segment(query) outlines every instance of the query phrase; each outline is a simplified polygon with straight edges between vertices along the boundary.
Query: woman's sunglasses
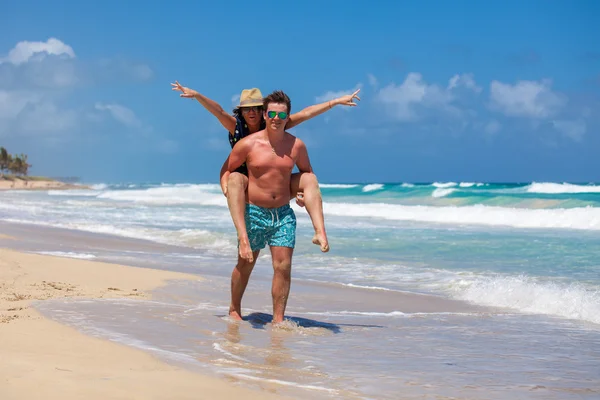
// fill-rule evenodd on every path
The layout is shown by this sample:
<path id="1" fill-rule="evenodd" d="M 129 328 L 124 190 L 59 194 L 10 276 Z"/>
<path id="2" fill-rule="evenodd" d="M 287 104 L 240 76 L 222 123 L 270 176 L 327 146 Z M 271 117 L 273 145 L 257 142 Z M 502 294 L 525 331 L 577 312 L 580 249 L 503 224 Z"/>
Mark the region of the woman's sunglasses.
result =
<path id="1" fill-rule="evenodd" d="M 267 116 L 271 119 L 275 118 L 276 114 L 279 118 L 279 119 L 284 120 L 288 118 L 288 113 L 284 112 L 268 111 L 267 114 Z"/>
<path id="2" fill-rule="evenodd" d="M 262 107 L 260 106 L 254 106 L 250 107 L 241 107 L 242 113 L 246 114 L 253 110 L 254 111 L 257 113 L 263 112 L 262 111 Z"/>

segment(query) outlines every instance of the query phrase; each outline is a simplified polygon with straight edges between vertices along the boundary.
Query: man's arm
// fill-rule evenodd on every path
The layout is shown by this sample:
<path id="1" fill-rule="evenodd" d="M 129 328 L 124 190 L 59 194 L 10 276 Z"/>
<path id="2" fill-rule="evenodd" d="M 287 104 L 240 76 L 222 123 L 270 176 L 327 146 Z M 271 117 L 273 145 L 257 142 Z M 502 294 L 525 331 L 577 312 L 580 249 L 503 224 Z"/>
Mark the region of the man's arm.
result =
<path id="1" fill-rule="evenodd" d="M 194 98 L 212 114 L 214 115 L 228 132 L 234 132 L 236 124 L 236 119 L 225 111 L 218 103 L 211 99 L 210 99 L 196 91 L 192 89 L 182 86 L 177 82 L 170 84 L 173 86 L 172 90 L 181 91 L 182 93 L 179 97 Z"/>
<path id="2" fill-rule="evenodd" d="M 286 125 L 286 129 L 289 129 L 300 124 L 325 112 L 337 105 L 356 106 L 357 104 L 353 102 L 354 98 L 360 101 L 358 94 L 361 89 L 357 89 L 353 94 L 344 96 L 325 102 L 307 107 L 299 112 L 291 115 L 289 120 Z"/>
<path id="3" fill-rule="evenodd" d="M 307 149 L 305 143 L 296 137 L 297 154 L 296 161 L 296 165 L 298 168 L 299 172 L 308 172 L 313 173 L 313 171 L 309 158 Z"/>

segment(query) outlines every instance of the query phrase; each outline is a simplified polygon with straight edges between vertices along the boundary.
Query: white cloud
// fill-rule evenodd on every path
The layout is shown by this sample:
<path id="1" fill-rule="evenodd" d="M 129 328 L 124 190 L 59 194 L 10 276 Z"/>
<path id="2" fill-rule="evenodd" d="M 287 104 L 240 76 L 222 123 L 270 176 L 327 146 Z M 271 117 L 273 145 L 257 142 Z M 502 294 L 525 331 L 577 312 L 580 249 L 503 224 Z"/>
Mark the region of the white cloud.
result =
<path id="1" fill-rule="evenodd" d="M 587 126 L 585 121 L 581 119 L 576 120 L 561 120 L 553 121 L 553 125 L 555 129 L 567 136 L 576 141 L 581 141 L 587 129 Z"/>
<path id="2" fill-rule="evenodd" d="M 234 95 L 231 98 L 232 106 L 234 107 L 238 106 L 240 101 L 241 96 L 239 93 Z"/>
<path id="3" fill-rule="evenodd" d="M 73 110 L 62 110 L 55 103 L 48 101 L 44 101 L 31 106 L 26 107 L 18 120 L 19 131 L 32 135 L 50 133 L 56 133 L 61 134 L 76 127 L 78 123 L 78 114 Z"/>
<path id="4" fill-rule="evenodd" d="M 452 90 L 460 87 L 464 87 L 476 93 L 480 93 L 483 89 L 477 85 L 474 79 L 473 74 L 467 73 L 469 74 L 457 74 L 452 77 L 449 81 L 447 88 L 448 90 Z"/>
<path id="5" fill-rule="evenodd" d="M 0 59 L 0 63 L 7 62 L 17 66 L 33 59 L 33 61 L 38 61 L 42 59 L 44 55 L 51 55 L 64 56 L 70 58 L 75 58 L 75 54 L 72 47 L 55 38 L 51 38 L 44 42 L 36 42 L 22 41 L 16 44 L 14 48 L 10 50 L 7 56 Z"/>
<path id="6" fill-rule="evenodd" d="M 75 53 L 72 47 L 55 38 L 51 38 L 46 42 L 36 42 L 22 41 L 16 44 L 6 57 L 0 57 L 0 87 L 7 89 L 61 89 L 76 86 L 98 85 L 108 82 L 113 83 L 123 81 L 146 81 L 152 78 L 154 73 L 148 65 L 119 57 L 94 60 L 80 60 L 76 58 Z"/>
<path id="7" fill-rule="evenodd" d="M 50 133 L 56 133 L 60 134 L 64 131 L 72 129 L 78 125 L 79 119 L 77 113 L 73 110 L 62 109 L 50 99 L 45 98 L 41 95 L 32 93 L 25 91 L 10 91 L 0 90 L 0 136 L 43 135 Z"/>
<path id="8" fill-rule="evenodd" d="M 53 37 L 45 42 L 20 41 L 8 52 L 0 50 L 0 137 L 8 137 L 23 140 L 33 136 L 47 144 L 76 140 L 93 130 L 109 117 L 132 129 L 125 131 L 115 130 L 117 134 L 133 143 L 139 142 L 141 136 L 147 144 L 146 150 L 167 153 L 175 153 L 178 149 L 178 142 L 153 134 L 152 126 L 143 123 L 132 110 L 115 102 L 111 103 L 102 102 L 82 104 L 76 100 L 80 93 L 70 90 L 75 87 L 86 89 L 93 85 L 148 80 L 153 76 L 153 71 L 145 64 L 118 57 L 90 60 L 79 60 L 72 47 Z M 68 102 L 78 102 L 75 107 L 67 107 Z M 79 129 L 85 125 L 86 130 Z"/>
<path id="9" fill-rule="evenodd" d="M 142 125 L 141 121 L 137 118 L 134 112 L 130 109 L 124 106 L 115 103 L 111 104 L 96 103 L 95 108 L 101 111 L 108 111 L 112 116 L 116 120 L 129 127 L 133 127 L 140 128 Z"/>
<path id="10" fill-rule="evenodd" d="M 489 122 L 488 122 L 484 128 L 484 132 L 488 135 L 493 135 L 500 131 L 501 127 L 501 125 L 497 120 L 493 120 Z"/>
<path id="11" fill-rule="evenodd" d="M 377 88 L 378 84 L 378 80 L 377 79 L 373 74 L 369 73 L 370 74 L 367 74 L 368 81 L 369 83 L 373 88 Z"/>
<path id="12" fill-rule="evenodd" d="M 409 73 L 401 85 L 390 84 L 379 91 L 376 96 L 376 100 L 384 104 L 392 116 L 397 119 L 403 121 L 413 120 L 419 117 L 418 108 L 426 108 L 443 110 L 451 114 L 458 115 L 461 111 L 451 103 L 456 99 L 450 90 L 441 88 L 434 84 L 427 84 L 419 73 Z"/>
<path id="13" fill-rule="evenodd" d="M 78 73 L 76 66 L 71 60 L 61 60 L 49 57 L 44 60 L 39 62 L 30 62 L 17 66 L 10 64 L 4 64 L 0 65 L 0 87 L 19 89 L 35 89 L 36 91 L 40 89 L 55 89 L 68 88 L 75 85 L 79 82 Z"/>
<path id="14" fill-rule="evenodd" d="M 40 101 L 41 96 L 19 91 L 10 91 L 0 90 L 0 119 L 10 119 L 14 118 L 29 104 L 36 103 Z"/>
<path id="15" fill-rule="evenodd" d="M 362 83 L 358 83 L 353 89 L 336 91 L 328 91 L 322 95 L 321 96 L 317 96 L 315 99 L 317 103 L 321 103 L 354 93 L 357 89 L 362 89 L 363 85 Z"/>
<path id="16" fill-rule="evenodd" d="M 563 108 L 566 102 L 566 98 L 558 94 L 554 93 L 551 89 L 551 83 L 549 80 L 535 81 L 518 81 L 515 85 L 506 84 L 495 80 L 491 82 L 490 93 L 491 109 L 501 112 L 508 116 L 517 117 L 542 118 L 547 118 L 556 114 Z"/>

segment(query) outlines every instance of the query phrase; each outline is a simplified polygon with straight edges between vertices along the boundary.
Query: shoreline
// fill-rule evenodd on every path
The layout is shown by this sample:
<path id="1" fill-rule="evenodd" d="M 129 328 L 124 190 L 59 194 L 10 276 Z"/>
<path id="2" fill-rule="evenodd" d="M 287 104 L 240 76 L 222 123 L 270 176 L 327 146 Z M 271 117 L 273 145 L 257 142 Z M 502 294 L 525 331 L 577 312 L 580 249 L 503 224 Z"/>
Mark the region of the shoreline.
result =
<path id="1" fill-rule="evenodd" d="M 26 180 L 18 178 L 11 180 L 4 178 L 0 178 L 0 190 L 62 190 L 85 189 L 89 189 L 89 186 L 76 184 L 72 184 L 53 180 Z"/>
<path id="2" fill-rule="evenodd" d="M 209 398 L 220 398 L 277 399 L 281 396 L 231 384 L 225 380 L 206 376 L 168 364 L 141 350 L 83 334 L 75 329 L 46 318 L 32 306 L 32 302 L 61 298 L 87 298 L 91 299 L 114 298 L 151 299 L 151 291 L 173 280 L 203 280 L 197 275 L 120 265 L 101 262 L 25 253 L 0 247 L 0 351 L 3 361 L 0 365 L 0 399 L 38 398 L 67 400 L 84 398 L 91 399 L 158 398 L 196 399 L 200 394 Z"/>

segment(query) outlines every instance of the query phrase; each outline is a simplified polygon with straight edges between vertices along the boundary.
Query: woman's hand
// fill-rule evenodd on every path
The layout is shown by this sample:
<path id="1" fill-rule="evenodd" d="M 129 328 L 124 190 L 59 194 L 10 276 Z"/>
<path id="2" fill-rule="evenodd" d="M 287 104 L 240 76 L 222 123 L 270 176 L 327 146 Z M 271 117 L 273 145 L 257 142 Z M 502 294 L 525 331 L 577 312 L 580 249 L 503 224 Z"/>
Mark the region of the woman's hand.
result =
<path id="1" fill-rule="evenodd" d="M 360 88 L 353 93 L 353 94 L 349 95 L 345 95 L 331 101 L 335 104 L 340 105 L 353 106 L 357 106 L 357 103 L 354 103 L 353 99 L 358 99 L 356 100 L 360 101 L 360 97 L 358 95 L 359 91 L 360 92 Z"/>
<path id="2" fill-rule="evenodd" d="M 198 93 L 198 92 L 192 89 L 185 87 L 181 86 L 177 80 L 175 83 L 171 83 L 172 87 L 172 90 L 179 91 L 181 91 L 180 97 L 189 98 L 195 98 L 195 97 Z"/>

